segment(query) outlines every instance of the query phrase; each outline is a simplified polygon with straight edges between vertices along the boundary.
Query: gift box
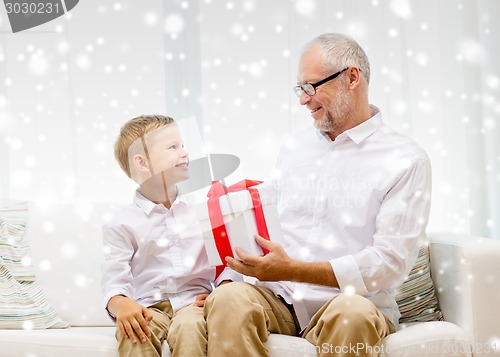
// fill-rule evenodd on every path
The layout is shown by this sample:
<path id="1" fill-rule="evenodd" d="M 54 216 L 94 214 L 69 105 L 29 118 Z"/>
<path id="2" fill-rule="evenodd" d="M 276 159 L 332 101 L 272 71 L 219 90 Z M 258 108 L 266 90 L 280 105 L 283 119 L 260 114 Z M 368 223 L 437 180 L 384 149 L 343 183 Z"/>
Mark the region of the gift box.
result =
<path id="1" fill-rule="evenodd" d="M 233 248 L 238 247 L 248 254 L 261 256 L 268 253 L 256 243 L 254 236 L 258 234 L 277 243 L 283 244 L 283 235 L 276 206 L 276 196 L 272 187 L 259 181 L 244 180 L 234 185 L 226 187 L 220 182 L 213 182 L 208 195 L 208 200 L 197 207 L 197 213 L 201 228 L 208 259 L 211 266 L 225 267 L 226 263 L 224 258 L 229 255 L 239 259 Z"/>

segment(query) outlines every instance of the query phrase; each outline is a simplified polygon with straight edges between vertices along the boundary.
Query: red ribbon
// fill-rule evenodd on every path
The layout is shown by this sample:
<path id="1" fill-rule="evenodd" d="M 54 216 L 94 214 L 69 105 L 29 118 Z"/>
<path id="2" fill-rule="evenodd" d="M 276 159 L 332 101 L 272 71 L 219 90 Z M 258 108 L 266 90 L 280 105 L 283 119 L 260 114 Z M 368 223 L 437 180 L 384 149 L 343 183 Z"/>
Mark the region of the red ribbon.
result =
<path id="1" fill-rule="evenodd" d="M 227 256 L 234 257 L 232 251 L 220 206 L 219 198 L 231 192 L 247 190 L 251 196 L 257 227 L 258 234 L 264 238 L 270 240 L 262 206 L 260 195 L 257 189 L 252 187 L 261 184 L 263 181 L 249 180 L 243 180 L 228 187 L 224 186 L 220 181 L 214 181 L 207 195 L 208 199 L 207 204 L 212 231 L 217 249 L 223 265 L 216 266 L 216 279 L 221 273 L 227 265 L 225 258 Z M 261 247 L 265 255 L 270 251 Z"/>

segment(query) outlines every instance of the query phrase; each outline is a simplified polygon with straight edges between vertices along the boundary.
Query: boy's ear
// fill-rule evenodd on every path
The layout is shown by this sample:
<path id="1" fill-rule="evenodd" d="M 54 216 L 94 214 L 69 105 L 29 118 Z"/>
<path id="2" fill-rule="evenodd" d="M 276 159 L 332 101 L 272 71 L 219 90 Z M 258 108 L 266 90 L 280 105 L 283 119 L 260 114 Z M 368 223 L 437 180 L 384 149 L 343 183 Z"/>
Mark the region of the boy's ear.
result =
<path id="1" fill-rule="evenodd" d="M 134 155 L 134 156 L 132 161 L 134 166 L 139 172 L 142 171 L 149 171 L 148 163 L 145 157 L 139 154 Z"/>

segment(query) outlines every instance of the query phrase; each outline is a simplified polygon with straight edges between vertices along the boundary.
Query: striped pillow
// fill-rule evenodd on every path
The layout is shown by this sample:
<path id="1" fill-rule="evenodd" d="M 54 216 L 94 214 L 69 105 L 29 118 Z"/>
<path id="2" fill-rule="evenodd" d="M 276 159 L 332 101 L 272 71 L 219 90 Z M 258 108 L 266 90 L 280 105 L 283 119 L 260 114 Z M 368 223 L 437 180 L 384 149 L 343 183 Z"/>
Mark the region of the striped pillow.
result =
<path id="1" fill-rule="evenodd" d="M 24 231 L 27 223 L 28 213 L 28 205 L 25 201 L 0 209 L 0 329 L 30 329 L 63 328 L 70 327 L 56 313 L 38 284 L 35 280 L 35 270 L 31 260 L 29 245 L 24 238 Z"/>
<path id="2" fill-rule="evenodd" d="M 428 247 L 424 245 L 420 247 L 417 260 L 414 266 L 402 285 L 397 290 L 397 294 L 396 299 L 401 315 L 399 322 L 403 324 L 414 322 L 433 321 L 439 321 L 443 320 L 442 314 L 438 307 L 438 302 L 435 294 L 433 282 L 430 275 L 430 264 L 428 254 Z"/>
<path id="3" fill-rule="evenodd" d="M 26 202 L 15 204 L 7 208 L 0 208 L 0 254 L 4 264 L 14 279 L 25 281 L 35 281 L 35 272 L 34 267 L 31 263 L 31 255 L 28 243 L 23 237 L 28 215 L 28 207 Z"/>

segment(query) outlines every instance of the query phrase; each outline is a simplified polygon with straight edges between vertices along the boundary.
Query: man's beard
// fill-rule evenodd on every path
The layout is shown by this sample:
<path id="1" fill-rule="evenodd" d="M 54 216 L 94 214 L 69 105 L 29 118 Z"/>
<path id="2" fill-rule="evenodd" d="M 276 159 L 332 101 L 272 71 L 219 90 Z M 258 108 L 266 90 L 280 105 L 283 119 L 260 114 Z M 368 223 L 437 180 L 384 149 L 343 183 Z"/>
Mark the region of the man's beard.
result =
<path id="1" fill-rule="evenodd" d="M 353 102 L 352 97 L 349 96 L 346 88 L 342 87 L 336 94 L 334 101 L 333 100 L 334 105 L 332 105 L 325 112 L 325 116 L 320 120 L 314 122 L 316 128 L 323 131 L 327 133 L 331 132 L 335 132 L 343 128 L 349 116 L 353 111 L 352 104 Z"/>

